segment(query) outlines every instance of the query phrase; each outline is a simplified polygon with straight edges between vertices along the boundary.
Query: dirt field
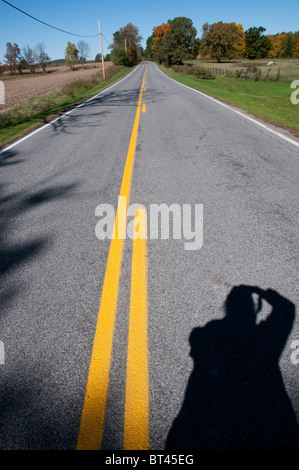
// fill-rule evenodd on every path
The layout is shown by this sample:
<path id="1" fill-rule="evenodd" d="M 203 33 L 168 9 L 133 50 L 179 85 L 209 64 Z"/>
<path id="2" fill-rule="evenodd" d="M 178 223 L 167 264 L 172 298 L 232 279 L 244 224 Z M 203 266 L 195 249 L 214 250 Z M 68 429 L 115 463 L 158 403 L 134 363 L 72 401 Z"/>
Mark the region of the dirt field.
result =
<path id="1" fill-rule="evenodd" d="M 31 98 L 60 88 L 71 81 L 88 78 L 95 75 L 102 76 L 102 63 L 94 63 L 92 64 L 86 64 L 83 70 L 81 66 L 76 66 L 76 70 L 72 71 L 68 67 L 64 66 L 49 67 L 46 74 L 43 74 L 38 71 L 33 76 L 25 73 L 21 76 L 7 77 L 4 78 L 5 92 L 5 106 L 0 105 L 0 109 L 4 110 L 26 101 Z M 105 62 L 105 71 L 113 64 L 110 62 Z"/>

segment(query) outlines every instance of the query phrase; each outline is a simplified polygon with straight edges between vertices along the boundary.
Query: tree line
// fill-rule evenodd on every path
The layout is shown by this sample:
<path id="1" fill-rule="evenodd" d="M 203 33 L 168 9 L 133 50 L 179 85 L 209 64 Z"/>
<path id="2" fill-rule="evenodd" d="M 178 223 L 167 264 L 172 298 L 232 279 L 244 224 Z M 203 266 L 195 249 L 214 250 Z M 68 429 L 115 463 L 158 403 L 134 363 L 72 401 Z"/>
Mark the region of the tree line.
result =
<path id="1" fill-rule="evenodd" d="M 183 17 L 179 17 L 174 19 L 153 28 L 153 32 L 146 42 L 146 48 L 144 52 L 144 57 L 168 65 L 181 65 L 184 60 L 194 59 L 199 56 L 206 59 L 214 59 L 218 61 L 225 60 L 247 58 L 251 60 L 266 58 L 293 57 L 291 58 L 299 57 L 299 31 L 295 32 L 281 33 L 274 35 L 265 35 L 266 28 L 262 27 L 251 27 L 244 32 L 242 24 L 218 22 L 211 24 L 205 23 L 202 27 L 202 33 L 200 38 L 197 37 L 197 32 L 191 19 Z"/>
<path id="2" fill-rule="evenodd" d="M 182 65 L 185 60 L 191 60 L 197 58 L 214 59 L 218 61 L 247 58 L 251 60 L 266 58 L 299 58 L 299 32 L 285 32 L 272 35 L 265 35 L 266 28 L 262 27 L 251 27 L 244 32 L 242 24 L 218 22 L 212 24 L 206 23 L 202 26 L 201 37 L 197 37 L 197 31 L 191 19 L 184 17 L 177 17 L 158 26 L 154 26 L 152 35 L 147 38 L 145 51 L 141 45 L 142 38 L 137 27 L 130 23 L 116 31 L 113 35 L 113 41 L 109 48 L 111 52 L 105 56 L 105 60 L 111 60 L 117 65 L 134 66 L 144 58 L 166 65 Z M 8 70 L 12 74 L 21 73 L 25 69 L 29 69 L 32 74 L 39 65 L 44 73 L 50 61 L 44 42 L 39 43 L 33 48 L 29 46 L 24 47 L 22 51 L 16 43 L 7 42 L 4 57 L 4 66 L 2 70 Z M 82 40 L 76 44 L 68 42 L 65 51 L 65 62 L 72 70 L 75 64 L 80 63 L 83 67 L 90 54 L 90 46 Z M 98 53 L 94 61 L 100 61 L 102 57 Z"/>
<path id="3" fill-rule="evenodd" d="M 39 66 L 45 74 L 51 60 L 46 50 L 45 42 L 39 42 L 34 48 L 28 45 L 21 49 L 17 43 L 6 42 L 6 51 L 4 55 L 4 64 L 0 64 L 0 69 L 3 71 L 8 71 L 13 75 L 18 73 L 22 74 L 23 70 L 28 70 L 33 74 Z M 67 43 L 65 50 L 65 64 L 73 69 L 75 64 L 79 63 L 83 66 L 87 61 L 87 60 L 90 55 L 90 49 L 89 44 L 82 40 L 80 40 L 77 45 L 70 42 Z M 101 57 L 96 57 L 94 61 L 99 61 Z"/>
<path id="4" fill-rule="evenodd" d="M 44 73 L 49 62 L 50 58 L 47 53 L 45 44 L 43 42 L 39 42 L 34 48 L 28 45 L 24 47 L 22 52 L 18 44 L 9 42 L 6 42 L 6 52 L 4 55 L 4 67 L 0 64 L 2 71 L 7 70 L 14 76 L 18 71 L 21 74 L 23 70 L 28 69 L 33 74 L 37 66 L 40 66 Z"/>
<path id="5" fill-rule="evenodd" d="M 139 33 L 139 28 L 129 23 L 113 34 L 113 43 L 108 47 L 112 50 L 109 56 L 114 63 L 129 66 L 135 65 L 143 58 L 156 61 L 167 66 L 174 65 L 181 65 L 186 60 L 191 60 L 196 58 L 215 59 L 219 62 L 226 60 L 246 58 L 252 60 L 264 58 L 299 57 L 299 31 L 295 32 L 280 33 L 273 35 L 265 35 L 266 30 L 263 26 L 257 27 L 253 26 L 244 31 L 243 26 L 234 22 L 226 23 L 221 21 L 213 24 L 206 23 L 202 26 L 201 37 L 197 37 L 197 31 L 191 19 L 184 17 L 178 17 L 158 26 L 154 26 L 152 35 L 147 39 L 145 51 L 141 46 L 142 37 Z"/>

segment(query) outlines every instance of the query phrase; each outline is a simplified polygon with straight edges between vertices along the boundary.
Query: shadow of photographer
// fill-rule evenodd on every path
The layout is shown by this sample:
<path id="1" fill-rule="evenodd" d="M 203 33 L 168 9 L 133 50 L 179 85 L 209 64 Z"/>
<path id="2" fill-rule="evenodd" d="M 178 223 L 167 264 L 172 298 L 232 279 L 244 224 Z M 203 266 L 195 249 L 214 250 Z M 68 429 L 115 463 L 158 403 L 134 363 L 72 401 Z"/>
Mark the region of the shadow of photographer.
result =
<path id="1" fill-rule="evenodd" d="M 191 355 L 194 361 L 194 367 L 188 383 L 183 404 L 179 414 L 174 421 L 166 442 L 166 450 L 240 450 L 295 449 L 299 448 L 298 426 L 291 402 L 286 392 L 279 366 L 279 359 L 291 330 L 295 317 L 295 305 L 272 289 L 264 290 L 260 288 L 240 285 L 233 288 L 227 298 L 225 305 L 226 316 L 222 319 L 212 321 L 203 327 L 195 328 L 190 335 Z M 264 321 L 257 323 L 257 315 L 261 309 L 263 300 L 270 304 L 272 311 Z M 258 295 L 258 306 L 254 304 L 253 293 Z"/>

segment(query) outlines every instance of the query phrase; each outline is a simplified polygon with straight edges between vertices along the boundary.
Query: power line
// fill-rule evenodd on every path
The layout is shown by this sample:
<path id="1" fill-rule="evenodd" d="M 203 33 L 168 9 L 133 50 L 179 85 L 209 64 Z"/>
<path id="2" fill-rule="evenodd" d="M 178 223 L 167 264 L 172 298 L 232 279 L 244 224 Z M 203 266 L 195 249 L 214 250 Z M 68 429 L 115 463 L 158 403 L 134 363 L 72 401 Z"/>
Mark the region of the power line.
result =
<path id="1" fill-rule="evenodd" d="M 5 3 L 11 7 L 17 10 L 23 14 L 33 19 L 34 20 L 39 22 L 47 26 L 62 32 L 67 34 L 79 37 L 84 37 L 86 38 L 91 37 L 95 37 L 99 36 L 99 33 L 95 35 L 85 36 L 86 35 L 81 35 L 70 32 L 64 30 L 51 25 L 43 21 L 38 19 L 22 10 L 11 4 L 5 0 L 1 0 Z"/>
<path id="2" fill-rule="evenodd" d="M 103 38 L 104 38 L 107 43 L 108 45 L 109 43 L 109 42 L 106 37 L 105 37 L 103 33 L 101 33 Z"/>

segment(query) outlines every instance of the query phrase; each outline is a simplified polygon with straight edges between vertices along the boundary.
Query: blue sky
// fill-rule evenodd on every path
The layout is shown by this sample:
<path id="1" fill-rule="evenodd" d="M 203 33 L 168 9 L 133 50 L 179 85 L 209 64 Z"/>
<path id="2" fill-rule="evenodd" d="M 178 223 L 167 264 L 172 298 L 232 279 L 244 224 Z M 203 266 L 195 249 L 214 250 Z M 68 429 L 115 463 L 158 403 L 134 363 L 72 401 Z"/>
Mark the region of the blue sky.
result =
<path id="1" fill-rule="evenodd" d="M 103 37 L 104 54 L 109 52 L 108 45 L 112 42 L 113 33 L 130 22 L 139 28 L 140 33 L 143 37 L 143 46 L 145 47 L 146 40 L 152 33 L 152 28 L 178 16 L 183 16 L 191 18 L 200 38 L 201 27 L 206 22 L 211 24 L 218 21 L 242 23 L 244 30 L 252 26 L 265 26 L 267 34 L 299 30 L 299 0 L 253 0 L 244 2 L 240 0 L 233 0 L 225 1 L 217 0 L 201 2 L 197 0 L 152 0 L 146 3 L 139 0 L 110 0 L 102 2 L 98 0 L 53 0 L 46 2 L 39 0 L 7 0 L 12 4 L 43 21 L 62 29 L 81 35 L 98 35 L 98 20 L 100 20 Z M 45 43 L 47 52 L 51 59 L 63 58 L 66 45 L 68 41 L 76 43 L 81 39 L 85 40 L 89 44 L 91 51 L 90 59 L 94 59 L 95 55 L 100 51 L 100 44 L 99 37 L 89 38 L 81 38 L 60 32 L 39 23 L 22 14 L 0 0 L 0 61 L 6 49 L 6 42 L 15 42 L 22 48 L 27 45 L 34 46 L 41 41 Z"/>

